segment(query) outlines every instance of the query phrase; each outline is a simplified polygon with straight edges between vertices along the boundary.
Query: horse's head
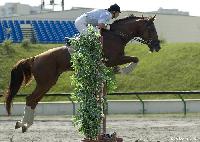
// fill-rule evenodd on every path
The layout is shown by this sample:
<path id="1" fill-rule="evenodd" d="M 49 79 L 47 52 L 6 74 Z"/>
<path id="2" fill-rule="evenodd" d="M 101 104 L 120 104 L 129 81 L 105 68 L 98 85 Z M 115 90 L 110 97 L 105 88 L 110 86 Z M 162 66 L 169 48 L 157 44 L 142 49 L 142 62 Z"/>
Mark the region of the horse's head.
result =
<path id="1" fill-rule="evenodd" d="M 111 26 L 111 31 L 112 31 L 120 36 L 121 36 L 125 43 L 131 40 L 131 39 L 135 39 L 138 41 L 148 45 L 149 48 L 151 52 L 156 51 L 157 53 L 160 49 L 160 42 L 158 39 L 157 31 L 153 22 L 155 18 L 155 16 L 150 18 L 138 17 L 132 15 L 123 19 L 120 19 L 114 22 Z M 137 39 L 138 36 L 141 39 Z"/>
<path id="2" fill-rule="evenodd" d="M 141 34 L 138 36 L 143 39 L 144 43 L 147 44 L 151 52 L 156 51 L 157 53 L 160 49 L 160 40 L 159 42 L 157 32 L 155 26 L 153 22 L 155 18 L 155 16 L 147 19 L 144 19 L 143 23 L 142 21 L 138 29 L 140 31 L 137 33 Z"/>

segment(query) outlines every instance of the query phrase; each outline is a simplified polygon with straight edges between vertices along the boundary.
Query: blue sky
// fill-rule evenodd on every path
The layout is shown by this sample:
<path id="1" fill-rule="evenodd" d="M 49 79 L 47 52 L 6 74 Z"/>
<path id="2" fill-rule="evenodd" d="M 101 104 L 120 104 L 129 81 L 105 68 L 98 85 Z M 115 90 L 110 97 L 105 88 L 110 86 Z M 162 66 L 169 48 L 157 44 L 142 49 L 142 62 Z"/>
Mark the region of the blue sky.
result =
<path id="1" fill-rule="evenodd" d="M 200 0 L 65 0 L 65 9 L 69 9 L 72 7 L 80 7 L 99 8 L 104 8 L 104 9 L 109 7 L 109 5 L 116 3 L 120 6 L 122 10 L 129 10 L 145 12 L 150 11 L 155 11 L 159 8 L 161 7 L 167 9 L 178 9 L 182 11 L 187 11 L 193 16 L 200 16 L 200 10 L 198 2 Z M 28 4 L 33 6 L 37 6 L 40 5 L 41 1 L 42 0 L 0 0 L 0 5 L 4 5 L 7 2 L 12 2 L 16 3 L 19 2 L 23 4 Z M 61 4 L 61 0 L 55 0 L 55 3 Z M 57 10 L 60 10 L 59 6 L 55 6 L 56 11 Z M 45 0 L 45 3 L 48 4 L 50 0 Z M 46 6 L 49 8 L 50 8 L 50 6 Z"/>

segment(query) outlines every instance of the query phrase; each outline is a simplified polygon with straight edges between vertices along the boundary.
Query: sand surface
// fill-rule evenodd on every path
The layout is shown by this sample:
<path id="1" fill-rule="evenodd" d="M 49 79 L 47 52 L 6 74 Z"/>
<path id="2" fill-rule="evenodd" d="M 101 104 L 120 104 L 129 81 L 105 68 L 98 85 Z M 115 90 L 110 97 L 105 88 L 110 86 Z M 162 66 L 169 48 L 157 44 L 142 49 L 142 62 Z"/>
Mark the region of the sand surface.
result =
<path id="1" fill-rule="evenodd" d="M 181 115 L 144 115 L 146 116 L 138 115 L 114 115 L 108 116 L 107 123 L 107 133 L 112 133 L 116 131 L 118 136 L 123 138 L 124 142 L 133 142 L 137 141 L 142 142 L 195 142 L 200 142 L 200 119 L 199 115 L 195 115 L 184 117 Z M 34 123 L 29 129 L 26 133 L 22 133 L 20 129 L 15 130 L 14 128 L 16 121 L 21 119 L 21 117 L 12 116 L 10 117 L 0 117 L 0 142 L 79 142 L 85 137 L 78 133 L 77 129 L 73 127 L 71 120 L 71 116 L 36 116 Z"/>

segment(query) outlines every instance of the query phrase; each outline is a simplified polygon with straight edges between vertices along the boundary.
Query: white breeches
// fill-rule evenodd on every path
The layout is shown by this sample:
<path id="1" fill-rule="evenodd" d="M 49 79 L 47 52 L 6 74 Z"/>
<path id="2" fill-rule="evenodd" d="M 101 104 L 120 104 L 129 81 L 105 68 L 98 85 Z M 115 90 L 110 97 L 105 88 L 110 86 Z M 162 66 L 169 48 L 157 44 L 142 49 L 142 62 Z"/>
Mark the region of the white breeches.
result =
<path id="1" fill-rule="evenodd" d="M 87 28 L 88 24 L 89 24 L 91 23 L 87 23 L 87 18 L 85 14 L 83 15 L 82 15 L 75 20 L 75 26 L 80 33 L 81 34 L 87 34 Z M 99 30 L 96 26 L 95 29 L 98 33 L 99 31 Z"/>
<path id="2" fill-rule="evenodd" d="M 75 20 L 75 26 L 80 33 L 81 35 L 82 33 L 85 34 L 87 33 L 87 24 L 86 19 L 87 21 L 86 17 L 87 19 L 86 15 L 83 15 L 79 17 Z"/>

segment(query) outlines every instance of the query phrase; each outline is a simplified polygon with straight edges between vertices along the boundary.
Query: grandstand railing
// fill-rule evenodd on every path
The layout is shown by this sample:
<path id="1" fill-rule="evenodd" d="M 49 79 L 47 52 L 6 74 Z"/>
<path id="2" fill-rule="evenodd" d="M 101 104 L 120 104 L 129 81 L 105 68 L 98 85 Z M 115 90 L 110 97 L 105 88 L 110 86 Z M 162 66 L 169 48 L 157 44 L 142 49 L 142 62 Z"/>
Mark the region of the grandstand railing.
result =
<path id="1" fill-rule="evenodd" d="M 143 91 L 141 92 L 121 92 L 109 93 L 108 95 L 112 96 L 113 95 L 121 95 L 119 96 L 128 95 L 135 95 L 141 103 L 142 105 L 142 113 L 145 114 L 145 104 L 144 100 L 139 96 L 142 95 L 178 95 L 178 96 L 182 102 L 184 107 L 184 115 L 186 115 L 187 111 L 187 105 L 186 101 L 183 96 L 183 95 L 200 94 L 200 91 Z M 73 114 L 75 114 L 75 103 L 71 97 L 71 93 L 48 93 L 44 96 L 64 96 L 68 97 L 68 99 L 72 102 L 73 106 Z M 30 94 L 28 94 L 18 94 L 18 96 L 26 96 Z M 0 97 L 4 96 L 2 94 L 4 93 L 0 93 Z"/>

